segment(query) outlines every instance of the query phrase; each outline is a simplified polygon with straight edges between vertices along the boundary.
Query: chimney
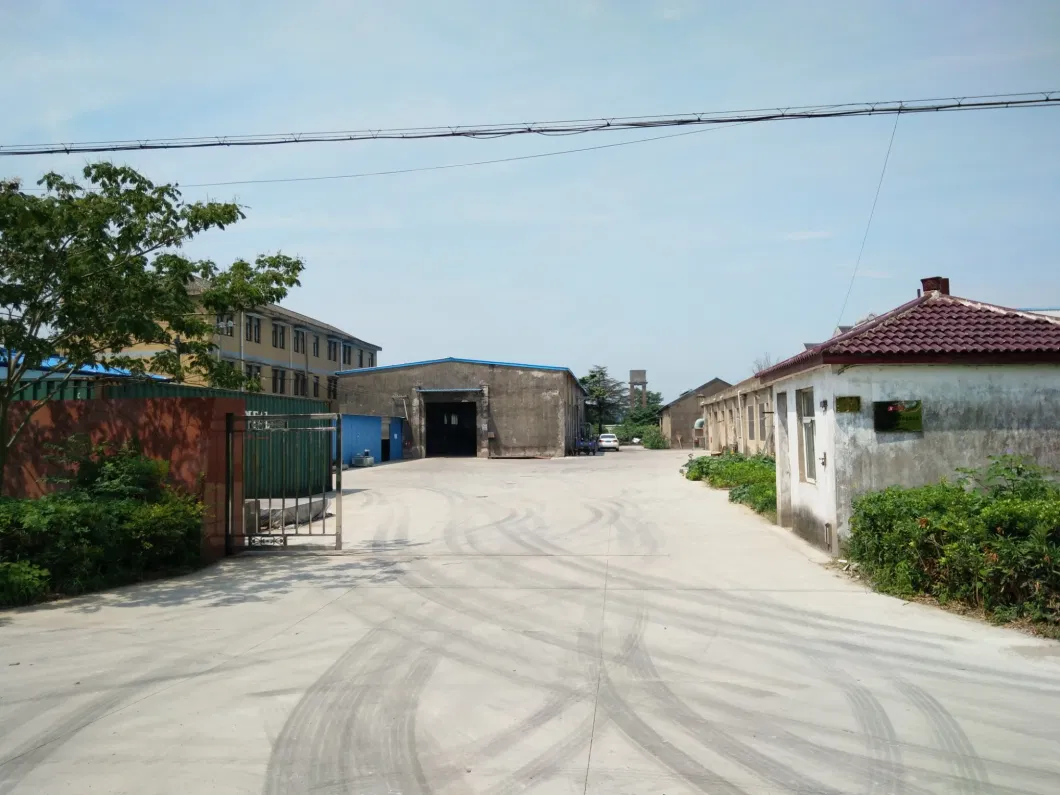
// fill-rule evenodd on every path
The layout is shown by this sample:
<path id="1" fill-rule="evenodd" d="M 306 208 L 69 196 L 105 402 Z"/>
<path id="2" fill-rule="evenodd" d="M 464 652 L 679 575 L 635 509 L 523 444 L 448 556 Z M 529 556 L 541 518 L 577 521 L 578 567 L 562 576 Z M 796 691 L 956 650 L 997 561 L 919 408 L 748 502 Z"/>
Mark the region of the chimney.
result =
<path id="1" fill-rule="evenodd" d="M 940 277 L 927 277 L 922 279 L 922 286 L 925 293 L 931 291 L 937 291 L 944 295 L 950 295 L 950 284 L 948 278 Z"/>

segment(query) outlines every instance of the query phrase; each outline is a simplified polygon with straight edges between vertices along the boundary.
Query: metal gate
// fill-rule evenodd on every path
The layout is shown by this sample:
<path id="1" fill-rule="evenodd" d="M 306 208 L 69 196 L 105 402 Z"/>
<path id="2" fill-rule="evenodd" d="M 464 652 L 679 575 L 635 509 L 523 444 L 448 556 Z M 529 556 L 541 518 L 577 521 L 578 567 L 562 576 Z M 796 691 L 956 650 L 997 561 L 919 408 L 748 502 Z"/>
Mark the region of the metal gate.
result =
<path id="1" fill-rule="evenodd" d="M 303 543 L 334 538 L 334 549 L 342 550 L 342 431 L 340 415 L 329 413 L 297 414 L 271 414 L 248 412 L 246 416 L 226 415 L 226 504 L 225 528 L 226 550 L 229 555 L 243 547 L 287 547 L 290 538 Z"/>

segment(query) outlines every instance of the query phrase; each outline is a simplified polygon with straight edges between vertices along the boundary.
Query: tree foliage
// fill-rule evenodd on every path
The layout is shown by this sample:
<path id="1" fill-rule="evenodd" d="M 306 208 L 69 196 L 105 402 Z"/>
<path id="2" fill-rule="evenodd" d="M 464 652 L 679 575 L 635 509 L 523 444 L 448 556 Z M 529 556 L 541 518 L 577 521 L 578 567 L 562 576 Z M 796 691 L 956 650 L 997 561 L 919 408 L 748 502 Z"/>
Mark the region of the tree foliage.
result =
<path id="1" fill-rule="evenodd" d="M 607 367 L 598 365 L 590 368 L 589 374 L 578 379 L 588 394 L 586 400 L 588 416 L 591 422 L 595 421 L 599 432 L 603 425 L 616 423 L 622 419 L 628 399 L 625 382 L 610 377 Z"/>
<path id="2" fill-rule="evenodd" d="M 642 406 L 639 403 L 639 394 L 637 405 L 627 409 L 623 422 L 628 425 L 637 425 L 641 426 L 658 424 L 663 404 L 662 393 L 648 390 L 646 394 L 646 405 Z"/>
<path id="3" fill-rule="evenodd" d="M 83 168 L 83 184 L 51 172 L 38 182 L 44 189 L 41 195 L 25 192 L 17 180 L 0 180 L 0 361 L 5 369 L 0 388 L 0 478 L 9 447 L 42 401 L 38 401 L 13 429 L 9 424 L 11 404 L 21 390 L 39 380 L 66 381 L 81 367 L 105 363 L 141 374 L 151 371 L 182 378 L 188 369 L 199 372 L 211 385 L 237 387 L 243 384 L 243 374 L 211 355 L 216 314 L 246 310 L 282 299 L 297 282 L 303 267 L 300 259 L 280 254 L 260 256 L 252 262 L 240 260 L 223 270 L 212 261 L 191 259 L 181 254 L 182 246 L 201 232 L 228 227 L 245 217 L 237 203 L 184 202 L 175 185 L 157 185 L 131 168 L 100 162 Z M 162 347 L 162 352 L 150 358 L 115 357 L 113 353 L 140 343 Z"/>

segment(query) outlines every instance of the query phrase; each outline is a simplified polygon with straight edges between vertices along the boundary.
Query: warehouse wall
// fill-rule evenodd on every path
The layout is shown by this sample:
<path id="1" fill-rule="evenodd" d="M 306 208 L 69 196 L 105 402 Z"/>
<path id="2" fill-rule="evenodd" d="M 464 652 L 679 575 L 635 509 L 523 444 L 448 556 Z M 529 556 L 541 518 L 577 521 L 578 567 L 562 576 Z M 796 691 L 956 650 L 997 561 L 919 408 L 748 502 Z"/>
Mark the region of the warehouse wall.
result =
<path id="1" fill-rule="evenodd" d="M 479 405 L 479 454 L 491 457 L 562 456 L 569 450 L 569 441 L 582 416 L 581 394 L 569 372 L 452 361 L 446 361 L 401 368 L 372 369 L 339 377 L 339 406 L 342 413 L 383 416 L 408 416 L 412 446 L 409 457 L 422 457 L 424 441 L 424 406 L 426 402 L 471 399 Z M 453 389 L 478 391 L 443 393 L 421 390 Z"/>

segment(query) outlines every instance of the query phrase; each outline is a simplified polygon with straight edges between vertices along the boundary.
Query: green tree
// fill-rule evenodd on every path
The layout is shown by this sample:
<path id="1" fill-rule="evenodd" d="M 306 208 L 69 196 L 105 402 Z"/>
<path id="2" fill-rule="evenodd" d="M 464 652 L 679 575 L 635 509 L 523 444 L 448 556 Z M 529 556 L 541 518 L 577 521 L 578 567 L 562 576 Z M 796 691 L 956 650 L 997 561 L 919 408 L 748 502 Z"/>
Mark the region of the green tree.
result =
<path id="1" fill-rule="evenodd" d="M 9 449 L 44 400 L 38 400 L 13 424 L 10 407 L 23 389 L 45 379 L 64 384 L 78 368 L 104 363 L 142 374 L 151 371 L 181 378 L 189 368 L 203 375 L 210 384 L 229 387 L 244 385 L 244 374 L 210 354 L 216 314 L 246 310 L 282 299 L 297 282 L 304 265 L 300 259 L 280 254 L 259 257 L 252 263 L 240 259 L 224 270 L 207 260 L 193 260 L 181 255 L 182 246 L 202 231 L 225 228 L 245 217 L 238 204 L 213 202 L 185 203 L 175 185 L 156 185 L 131 168 L 100 162 L 83 168 L 84 186 L 53 172 L 39 181 L 44 190 L 39 196 L 22 190 L 19 180 L 0 180 L 0 432 L 0 484 Z M 138 342 L 164 346 L 164 351 L 148 359 L 114 355 Z"/>
<path id="2" fill-rule="evenodd" d="M 658 425 L 663 404 L 662 393 L 648 390 L 646 396 L 646 406 L 641 406 L 638 401 L 636 406 L 629 408 L 624 418 L 623 422 L 628 425 L 644 426 L 649 425 Z"/>
<path id="3" fill-rule="evenodd" d="M 604 424 L 616 423 L 621 419 L 628 400 L 625 383 L 610 377 L 607 368 L 603 366 L 593 366 L 587 375 L 580 378 L 579 381 L 588 393 L 586 401 L 588 416 L 591 422 L 595 419 L 598 434 Z"/>

